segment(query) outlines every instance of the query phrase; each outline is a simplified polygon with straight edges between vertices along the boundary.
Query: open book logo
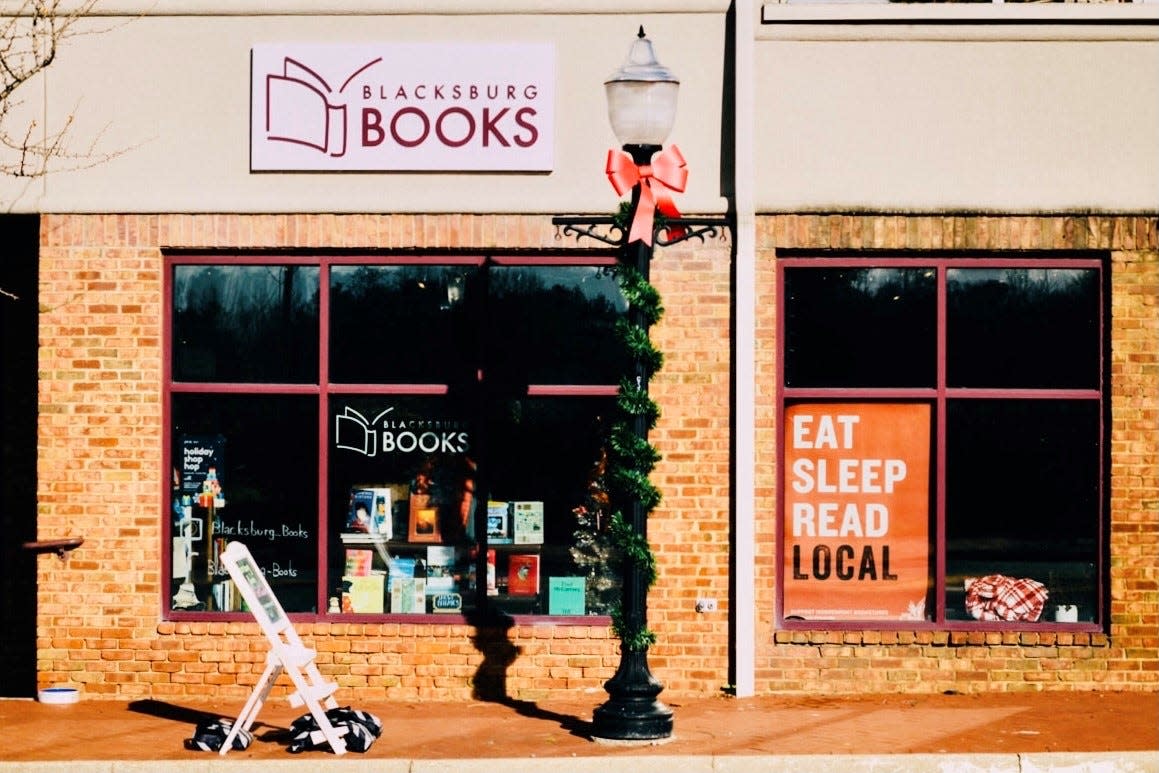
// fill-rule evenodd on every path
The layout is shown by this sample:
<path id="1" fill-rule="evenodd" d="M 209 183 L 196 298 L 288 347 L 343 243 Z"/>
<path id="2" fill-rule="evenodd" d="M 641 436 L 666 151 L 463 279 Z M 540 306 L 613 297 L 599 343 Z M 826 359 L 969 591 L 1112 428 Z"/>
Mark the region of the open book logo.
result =
<path id="1" fill-rule="evenodd" d="M 374 59 L 359 67 L 335 91 L 321 75 L 293 58 L 286 56 L 282 62 L 282 72 L 266 74 L 266 106 L 265 127 L 267 140 L 286 142 L 313 148 L 332 157 L 342 157 L 347 153 L 348 107 L 344 102 L 346 88 L 362 73 L 382 61 L 381 57 Z"/>
<path id="2" fill-rule="evenodd" d="M 360 453 L 368 457 L 375 457 L 378 451 L 377 442 L 377 432 L 374 428 L 384 416 L 394 410 L 393 406 L 386 409 L 370 420 L 358 411 L 346 405 L 343 413 L 335 416 L 335 443 L 336 447 Z"/>

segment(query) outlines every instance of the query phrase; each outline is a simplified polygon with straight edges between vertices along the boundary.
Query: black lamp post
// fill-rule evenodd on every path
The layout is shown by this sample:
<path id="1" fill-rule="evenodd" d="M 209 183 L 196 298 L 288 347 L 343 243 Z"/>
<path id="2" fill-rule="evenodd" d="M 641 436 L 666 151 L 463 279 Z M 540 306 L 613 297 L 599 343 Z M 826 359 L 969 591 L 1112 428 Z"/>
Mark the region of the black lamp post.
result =
<path id="1" fill-rule="evenodd" d="M 650 42 L 641 28 L 624 64 L 605 83 L 609 119 L 616 137 L 637 167 L 649 165 L 655 153 L 659 152 L 674 123 L 679 82 L 671 72 L 657 61 Z M 656 698 L 664 688 L 649 670 L 646 644 L 622 642 L 620 663 L 617 672 L 605 685 L 610 698 L 593 713 L 593 736 L 598 739 L 652 741 L 670 737 L 673 729 L 673 712 Z M 648 577 L 638 561 L 627 558 L 624 569 L 621 610 L 625 631 L 640 631 L 646 628 Z M 631 241 L 625 231 L 624 261 L 636 269 L 646 282 L 649 278 L 654 239 L 650 238 Z M 629 504 L 631 529 L 646 540 L 647 512 L 638 499 Z M 637 182 L 632 189 L 628 223 L 634 220 L 641 200 L 642 182 Z M 643 439 L 648 433 L 647 420 L 639 415 L 635 420 L 635 433 Z M 650 375 L 637 362 L 636 383 L 644 388 Z M 646 325 L 638 310 L 632 309 L 633 324 Z"/>
<path id="2" fill-rule="evenodd" d="M 689 218 L 668 214 L 659 228 L 650 216 L 655 196 L 641 170 L 649 168 L 674 124 L 679 80 L 657 60 L 642 27 L 623 65 L 605 82 L 609 120 L 621 146 L 641 173 L 632 188 L 626 223 L 614 217 L 553 217 L 553 223 L 577 238 L 586 237 L 620 248 L 622 262 L 635 269 L 647 283 L 655 245 L 669 245 L 695 237 L 717 236 L 730 221 L 724 217 Z M 610 698 L 594 711 L 592 736 L 599 741 L 652 742 L 672 737 L 673 711 L 657 699 L 663 687 L 650 671 L 647 659 L 648 646 L 641 636 L 633 636 L 631 641 L 622 641 L 620 662 L 615 675 L 604 684 Z M 646 631 L 649 573 L 639 561 L 625 557 L 621 604 L 623 631 L 635 633 Z M 629 528 L 643 541 L 647 536 L 647 510 L 638 498 L 626 505 Z M 644 193 L 649 198 L 643 233 L 633 229 Z M 636 384 L 645 390 L 650 375 L 641 361 L 636 364 Z M 641 438 L 646 438 L 649 427 L 648 417 L 636 415 L 634 431 Z M 646 329 L 649 323 L 644 312 L 632 307 L 630 323 Z"/>

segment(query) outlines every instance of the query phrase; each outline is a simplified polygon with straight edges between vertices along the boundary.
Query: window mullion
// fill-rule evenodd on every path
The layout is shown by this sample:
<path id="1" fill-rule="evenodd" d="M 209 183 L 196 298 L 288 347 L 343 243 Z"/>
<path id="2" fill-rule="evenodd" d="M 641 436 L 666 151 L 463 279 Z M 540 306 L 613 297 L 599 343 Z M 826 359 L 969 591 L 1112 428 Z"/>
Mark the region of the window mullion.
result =
<path id="1" fill-rule="evenodd" d="M 934 565 L 935 579 L 934 622 L 940 625 L 945 624 L 947 616 L 946 603 L 946 540 L 945 536 L 946 516 L 945 488 L 946 480 L 946 439 L 945 434 L 947 414 L 946 391 L 947 367 L 947 268 L 943 263 L 937 267 L 936 294 L 937 315 L 936 352 L 937 356 L 934 416 L 935 459 L 933 484 L 935 516 L 935 546 Z"/>

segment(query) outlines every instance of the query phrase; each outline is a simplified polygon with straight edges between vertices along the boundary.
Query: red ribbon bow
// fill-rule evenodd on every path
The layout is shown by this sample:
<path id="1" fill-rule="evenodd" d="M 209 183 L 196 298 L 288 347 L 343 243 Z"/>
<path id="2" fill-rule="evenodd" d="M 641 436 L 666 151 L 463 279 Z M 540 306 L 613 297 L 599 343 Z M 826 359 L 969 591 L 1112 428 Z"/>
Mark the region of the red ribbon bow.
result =
<path id="1" fill-rule="evenodd" d="M 669 219 L 679 218 L 680 214 L 667 191 L 669 189 L 679 192 L 684 191 L 688 175 L 685 159 L 674 144 L 654 155 L 650 164 L 637 165 L 626 151 L 608 150 L 606 173 L 617 194 L 622 195 L 632 190 L 635 185 L 640 184 L 640 197 L 630 230 L 628 242 L 641 241 L 649 245 L 653 243 L 654 214 L 657 209 Z M 670 227 L 669 238 L 676 238 L 684 233 L 684 228 Z"/>

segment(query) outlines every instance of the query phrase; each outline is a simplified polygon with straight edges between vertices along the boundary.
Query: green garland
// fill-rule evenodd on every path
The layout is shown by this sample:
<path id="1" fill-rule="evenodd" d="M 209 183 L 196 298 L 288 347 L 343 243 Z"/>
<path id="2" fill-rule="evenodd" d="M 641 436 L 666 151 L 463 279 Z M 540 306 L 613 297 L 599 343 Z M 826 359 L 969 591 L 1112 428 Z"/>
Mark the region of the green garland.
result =
<path id="1" fill-rule="evenodd" d="M 634 314 L 616 325 L 617 338 L 639 366 L 640 378 L 622 380 L 616 405 L 621 418 L 611 426 L 607 444 L 607 475 L 614 502 L 638 502 L 646 517 L 661 502 L 661 494 L 648 478 L 661 456 L 639 429 L 653 429 L 660 415 L 659 406 L 648 396 L 648 383 L 663 364 L 663 355 L 652 343 L 648 329 L 660 320 L 663 312 L 659 294 L 636 267 L 626 262 L 629 252 L 625 251 L 614 270 L 620 289 Z M 622 561 L 634 562 L 641 571 L 648 589 L 657 579 L 656 559 L 645 536 L 636 532 L 619 510 L 610 516 L 609 533 Z M 656 642 L 656 635 L 644 625 L 634 624 L 625 619 L 621 601 L 612 611 L 612 628 L 625 650 L 637 652 L 646 650 Z M 623 201 L 615 221 L 626 233 L 629 205 Z"/>

